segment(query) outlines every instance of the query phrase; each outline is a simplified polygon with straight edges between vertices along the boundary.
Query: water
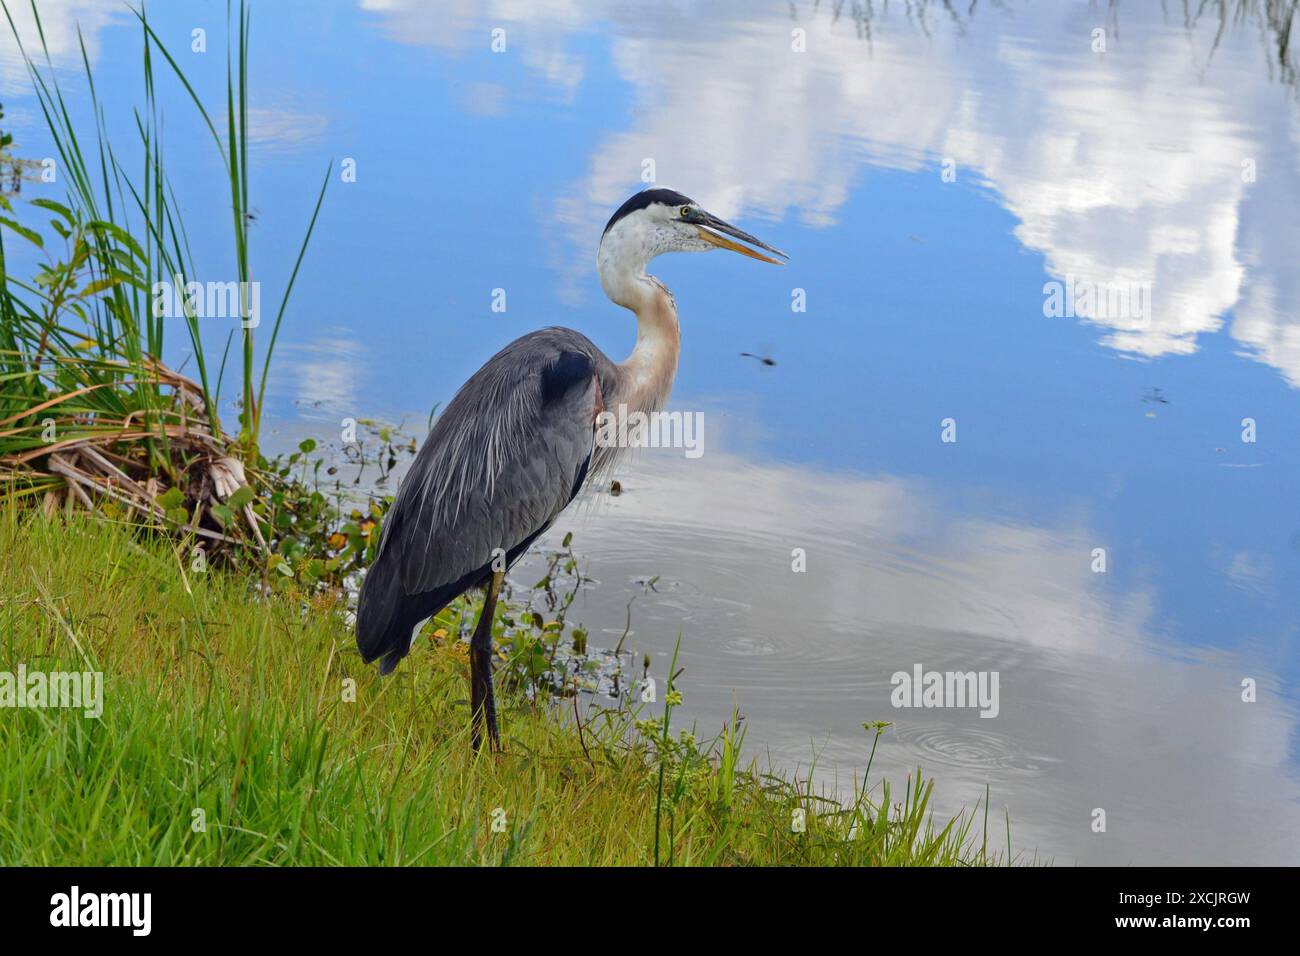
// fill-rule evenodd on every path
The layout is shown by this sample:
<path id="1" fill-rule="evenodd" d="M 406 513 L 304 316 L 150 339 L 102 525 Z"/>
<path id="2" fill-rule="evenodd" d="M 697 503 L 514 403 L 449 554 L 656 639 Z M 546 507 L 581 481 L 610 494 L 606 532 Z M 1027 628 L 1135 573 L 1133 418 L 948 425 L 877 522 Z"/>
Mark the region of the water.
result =
<path id="1" fill-rule="evenodd" d="M 937 812 L 954 812 L 991 792 L 996 843 L 1010 813 L 1014 849 L 1065 863 L 1300 863 L 1296 645 L 1300 614 L 1300 267 L 1300 121 L 1294 59 L 1257 5 L 1200 5 L 1001 4 L 669 4 L 653 13 L 616 3 L 447 3 L 432 13 L 420 0 L 366 0 L 356 5 L 258 4 L 254 14 L 254 255 L 268 287 L 283 281 L 326 164 L 356 160 L 356 183 L 333 181 L 277 355 L 272 415 L 281 439 L 330 434 L 343 416 L 384 416 L 417 428 L 495 349 L 534 327 L 569 324 L 620 359 L 634 342 L 631 318 L 605 301 L 594 278 L 594 247 L 608 213 L 639 186 L 643 169 L 792 255 L 783 270 L 724 254 L 661 258 L 652 268 L 676 293 L 685 337 L 673 408 L 705 414 L 705 454 L 648 449 L 619 473 L 623 495 L 594 494 L 562 519 L 595 580 L 570 615 L 614 644 L 633 596 L 631 647 L 651 655 L 660 678 L 680 632 L 686 713 L 710 732 L 739 706 L 756 755 L 844 786 L 870 752 L 863 721 L 892 720 L 873 767 L 898 782 L 916 765 L 937 778 Z M 75 19 L 81 19 L 112 129 L 125 139 L 138 93 L 138 34 L 115 3 L 41 3 L 56 62 L 75 86 Z M 230 255 L 197 217 L 227 215 L 203 134 L 174 97 L 166 108 L 198 258 L 219 276 Z M 151 12 L 213 104 L 225 74 L 220 4 L 160 5 Z M 894 708 L 892 674 L 923 670 L 998 672 L 999 710 Z M 1084 279 L 1151 298 L 1114 318 L 1045 314 L 1046 283 Z M 0 46 L 0 96 L 26 156 L 43 155 L 37 114 L 8 40 Z M 193 28 L 207 28 L 210 53 L 187 52 Z M 493 289 L 506 290 L 507 312 L 491 311 Z M 807 311 L 792 311 L 792 289 L 804 289 Z M 793 549 L 804 549 L 807 571 L 792 572 Z M 956 442 L 942 442 L 943 420 L 955 420 Z"/>

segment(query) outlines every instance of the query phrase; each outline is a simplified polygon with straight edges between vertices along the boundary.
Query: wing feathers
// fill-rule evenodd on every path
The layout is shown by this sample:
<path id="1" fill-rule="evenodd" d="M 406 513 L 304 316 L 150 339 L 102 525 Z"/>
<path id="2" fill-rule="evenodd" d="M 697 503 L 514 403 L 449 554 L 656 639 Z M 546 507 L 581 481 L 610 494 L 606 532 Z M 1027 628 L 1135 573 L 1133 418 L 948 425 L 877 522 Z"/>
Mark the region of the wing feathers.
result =
<path id="1" fill-rule="evenodd" d="M 358 612 L 358 641 L 367 660 L 383 653 L 405 655 L 410 628 L 476 583 L 490 570 L 494 549 L 500 548 L 514 560 L 553 521 L 580 489 L 591 457 L 599 382 L 613 373 L 613 365 L 581 334 L 565 329 L 548 329 L 517 339 L 488 361 L 461 389 L 435 423 L 404 480 L 384 524 L 378 555 L 364 582 Z"/>

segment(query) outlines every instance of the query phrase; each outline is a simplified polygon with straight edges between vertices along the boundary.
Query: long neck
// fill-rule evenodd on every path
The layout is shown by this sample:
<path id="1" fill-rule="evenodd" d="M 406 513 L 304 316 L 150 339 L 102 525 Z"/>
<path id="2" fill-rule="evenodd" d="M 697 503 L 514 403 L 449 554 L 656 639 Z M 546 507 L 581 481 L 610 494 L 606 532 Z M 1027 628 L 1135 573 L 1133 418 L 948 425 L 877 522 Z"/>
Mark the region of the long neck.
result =
<path id="1" fill-rule="evenodd" d="M 655 279 L 648 277 L 653 290 L 641 306 L 634 309 L 637 319 L 637 341 L 629 357 L 619 365 L 620 381 L 618 400 L 626 403 L 630 410 L 652 411 L 661 409 L 666 403 L 672 389 L 680 352 L 680 327 L 672 294 Z"/>
<path id="2" fill-rule="evenodd" d="M 618 366 L 618 383 L 613 402 L 627 404 L 629 411 L 654 411 L 664 407 L 671 392 L 680 352 L 680 330 L 675 302 L 671 294 L 659 280 L 644 272 L 645 260 L 639 256 L 618 254 L 625 250 L 603 246 L 598 261 L 602 286 L 613 301 L 632 311 L 637 317 L 637 341 L 629 357 Z"/>

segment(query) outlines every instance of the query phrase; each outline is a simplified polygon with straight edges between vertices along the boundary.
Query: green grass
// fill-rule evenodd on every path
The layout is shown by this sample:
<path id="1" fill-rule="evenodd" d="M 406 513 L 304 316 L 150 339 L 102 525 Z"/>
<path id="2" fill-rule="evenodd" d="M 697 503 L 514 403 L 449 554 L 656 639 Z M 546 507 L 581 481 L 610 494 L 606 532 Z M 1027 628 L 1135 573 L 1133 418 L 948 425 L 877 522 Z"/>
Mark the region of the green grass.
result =
<path id="1" fill-rule="evenodd" d="M 358 659 L 350 631 L 326 596 L 254 595 L 246 579 L 214 570 L 195 571 L 174 543 L 85 516 L 47 518 L 10 506 L 0 517 L 0 671 L 98 670 L 104 673 L 104 707 L 99 720 L 68 709 L 0 708 L 0 865 L 654 864 L 977 865 L 1003 860 L 986 852 L 979 805 L 952 822 L 935 822 L 928 808 L 932 784 L 912 777 L 901 794 L 881 784 L 860 787 L 851 807 L 832 803 L 803 782 L 770 776 L 743 761 L 735 720 L 712 745 L 698 746 L 645 713 L 585 708 L 580 731 L 573 697 L 534 704 L 506 686 L 502 706 L 503 755 L 475 755 L 468 744 L 466 657 L 459 641 L 422 639 L 396 676 L 382 680 Z M 806 811 L 806 832 L 792 832 L 793 812 Z M 504 831 L 492 830 L 496 808 L 504 812 Z M 675 687 L 689 694 L 689 675 L 679 675 Z M 438 622 L 456 634 L 454 614 Z"/>

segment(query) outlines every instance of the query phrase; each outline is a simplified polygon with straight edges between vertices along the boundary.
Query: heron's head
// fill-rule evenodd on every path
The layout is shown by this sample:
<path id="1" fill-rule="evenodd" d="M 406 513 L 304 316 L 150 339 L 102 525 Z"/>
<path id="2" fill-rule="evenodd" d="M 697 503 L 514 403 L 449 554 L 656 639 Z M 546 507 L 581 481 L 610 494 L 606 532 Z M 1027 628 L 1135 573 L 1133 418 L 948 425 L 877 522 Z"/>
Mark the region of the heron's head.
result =
<path id="1" fill-rule="evenodd" d="M 788 258 L 784 253 L 706 211 L 688 197 L 671 189 L 655 187 L 636 193 L 615 212 L 605 227 L 598 254 L 598 265 L 603 287 L 612 300 L 624 304 L 624 284 L 642 275 L 646 264 L 658 255 L 669 252 L 693 252 L 725 249 L 769 263 L 782 264 L 779 259 L 763 254 L 760 249 L 782 258 Z"/>

